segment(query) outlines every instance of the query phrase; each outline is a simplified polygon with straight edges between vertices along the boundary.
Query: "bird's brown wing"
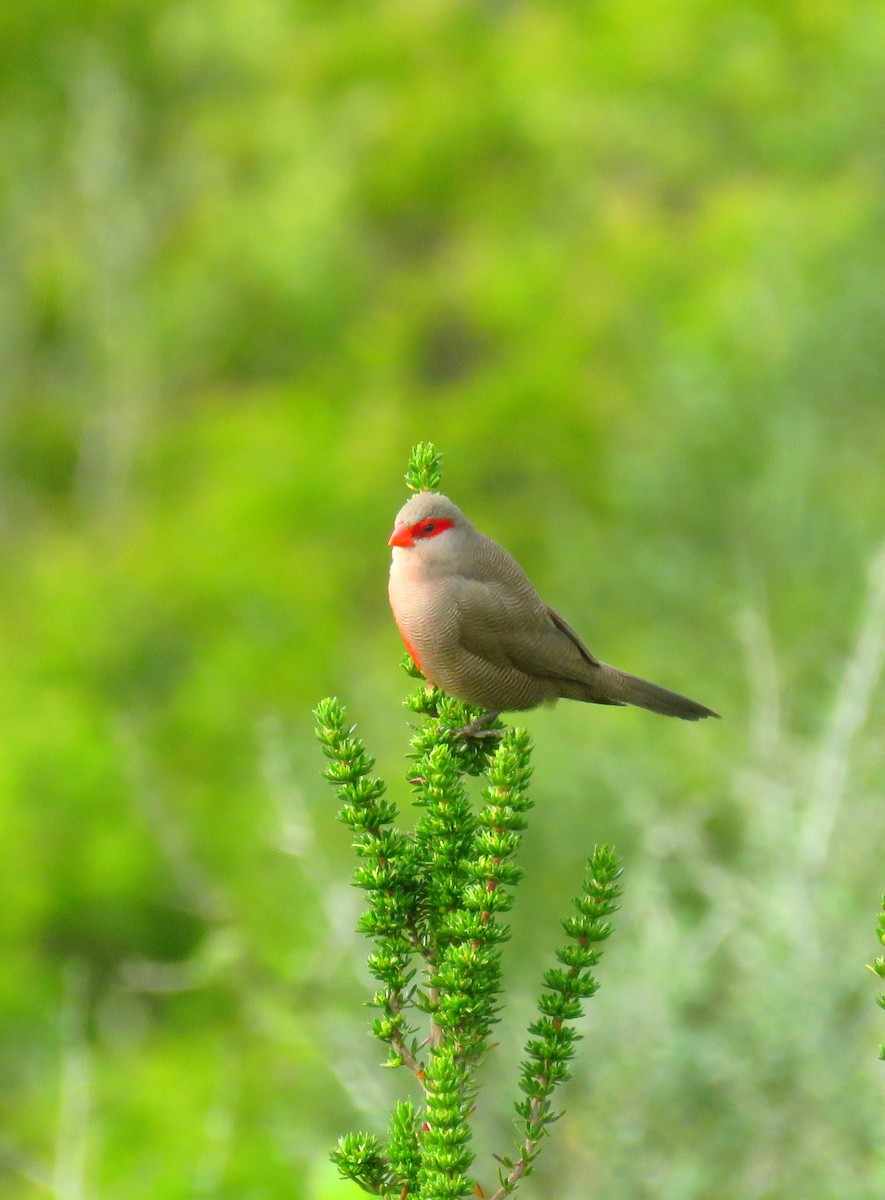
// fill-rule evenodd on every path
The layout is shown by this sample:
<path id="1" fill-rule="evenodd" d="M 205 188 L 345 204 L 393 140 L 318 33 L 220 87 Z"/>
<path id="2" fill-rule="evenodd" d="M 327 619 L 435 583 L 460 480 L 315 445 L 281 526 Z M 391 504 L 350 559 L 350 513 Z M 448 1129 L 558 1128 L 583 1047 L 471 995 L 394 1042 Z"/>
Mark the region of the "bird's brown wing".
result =
<path id="1" fill-rule="evenodd" d="M 547 612 L 554 625 L 571 640 L 587 663 L 593 666 L 599 666 L 600 662 L 588 649 L 569 625 L 553 608 L 547 606 Z"/>
<path id="2" fill-rule="evenodd" d="M 527 606 L 525 595 L 515 596 L 506 589 L 474 579 L 462 579 L 457 595 L 460 645 L 466 650 L 500 667 L 511 668 L 537 678 L 569 680 L 586 683 L 599 663 L 564 620 L 538 598 L 536 605 Z"/>

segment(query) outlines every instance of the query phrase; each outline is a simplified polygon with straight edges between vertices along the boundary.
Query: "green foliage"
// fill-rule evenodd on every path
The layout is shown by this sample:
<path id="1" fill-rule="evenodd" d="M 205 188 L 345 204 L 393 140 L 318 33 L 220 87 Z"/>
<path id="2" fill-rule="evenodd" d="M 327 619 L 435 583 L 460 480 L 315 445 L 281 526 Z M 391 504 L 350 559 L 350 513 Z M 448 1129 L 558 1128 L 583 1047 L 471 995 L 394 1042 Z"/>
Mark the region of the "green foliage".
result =
<path id="1" fill-rule="evenodd" d="M 598 983 L 591 970 L 599 960 L 601 952 L 597 944 L 607 939 L 612 929 L 605 918 L 617 910 L 616 898 L 621 893 L 617 880 L 622 872 L 610 847 L 596 847 L 588 861 L 582 895 L 575 899 L 578 916 L 563 920 L 563 927 L 574 944 L 568 944 L 556 951 L 556 958 L 568 969 L 551 968 L 544 975 L 545 991 L 539 999 L 540 1017 L 531 1024 L 519 1086 L 525 1097 L 515 1105 L 520 1121 L 520 1143 L 516 1160 L 501 1157 L 500 1188 L 496 1198 L 511 1194 L 520 1178 L 531 1173 L 549 1125 L 558 1118 L 551 1108 L 551 1098 L 557 1086 L 572 1076 L 568 1065 L 574 1055 L 574 1044 L 579 1037 L 573 1024 L 583 1013 L 583 1002 L 596 994 Z"/>
<path id="2" fill-rule="evenodd" d="M 371 1194 L 382 1194 L 387 1185 L 388 1173 L 388 1164 L 380 1142 L 375 1136 L 367 1133 L 350 1133 L 341 1138 L 338 1146 L 331 1156 L 343 1175 Z"/>
<path id="3" fill-rule="evenodd" d="M 355 832 L 356 855 L 372 861 L 356 870 L 353 882 L 367 893 L 369 906 L 358 927 L 375 941 L 368 968 L 384 988 L 372 1002 L 383 1014 L 373 1022 L 373 1034 L 389 1046 L 388 1066 L 408 1066 L 424 1087 L 424 1116 L 405 1103 L 394 1107 L 388 1151 L 366 1133 L 343 1137 L 333 1157 L 343 1175 L 378 1195 L 394 1195 L 404 1188 L 427 1200 L 464 1197 L 473 1187 L 470 1116 L 474 1106 L 473 1069 L 486 1057 L 491 1026 L 498 1020 L 501 946 L 510 933 L 499 917 L 512 907 L 512 891 L 523 873 L 514 861 L 532 802 L 528 797 L 531 743 L 525 730 L 496 730 L 495 747 L 485 738 L 465 738 L 447 721 L 476 715 L 424 686 L 409 701 L 431 718 L 412 738 L 414 773 L 409 779 L 420 816 L 411 835 L 389 827 L 398 813 L 384 798 L 384 785 L 370 774 L 373 764 L 338 700 L 326 699 L 317 706 L 317 735 L 331 764 L 325 773 L 343 802 L 338 818 Z M 551 1121 L 550 1096 L 567 1077 L 577 1035 L 573 1024 L 598 986 L 591 970 L 611 929 L 605 918 L 615 911 L 619 869 L 609 848 L 601 847 L 591 856 L 576 915 L 562 922 L 572 944 L 556 952 L 563 969 L 547 970 L 540 1018 L 531 1025 L 520 1087 L 528 1099 L 516 1105 L 523 1123 L 518 1157 L 501 1177 L 501 1195 L 509 1194 L 537 1157 L 540 1139 Z M 483 807 L 475 817 L 462 779 L 478 772 L 477 757 L 484 762 Z M 406 1022 L 411 1005 L 430 1016 L 429 1036 L 419 1044 Z M 423 979 L 412 987 L 414 957 L 423 962 Z"/>
<path id="4" fill-rule="evenodd" d="M 389 1138 L 387 1150 L 391 1176 L 400 1182 L 403 1189 L 412 1194 L 417 1193 L 420 1183 L 422 1167 L 422 1155 L 419 1147 L 420 1127 L 419 1117 L 411 1101 L 396 1101 L 391 1117 Z"/>
<path id="5" fill-rule="evenodd" d="M 400 1101 L 392 1111 L 388 1149 L 367 1133 L 342 1137 L 332 1157 L 342 1175 L 377 1195 L 414 1195 L 422 1200 L 458 1200 L 474 1189 L 471 1121 L 477 1087 L 473 1073 L 488 1053 L 490 1032 L 498 1019 L 502 946 L 511 933 L 500 917 L 510 910 L 522 870 L 515 861 L 530 810 L 531 742 L 526 730 L 504 728 L 499 720 L 476 735 L 466 727 L 481 714 L 430 686 L 419 686 L 406 705 L 429 718 L 412 737 L 410 786 L 419 815 L 412 835 L 392 827 L 398 811 L 385 797 L 385 785 L 370 774 L 374 765 L 336 698 L 323 700 L 316 708 L 316 733 L 330 765 L 324 773 L 342 801 L 339 820 L 354 831 L 356 855 L 371 862 L 355 870 L 354 883 L 366 893 L 369 905 L 359 921 L 358 930 L 374 939 L 368 968 L 385 989 L 372 999 L 382 1015 L 373 1022 L 373 1034 L 388 1045 L 388 1066 L 408 1066 L 425 1093 L 423 1113 Z M 615 911 L 620 870 L 611 850 L 602 846 L 590 858 L 576 914 L 562 922 L 571 943 L 556 953 L 563 967 L 546 971 L 538 1021 L 532 1022 L 519 1086 L 526 1098 L 515 1106 L 521 1121 L 518 1157 L 506 1161 L 494 1200 L 511 1193 L 531 1169 L 547 1126 L 552 1122 L 551 1096 L 567 1078 L 578 1035 L 573 1025 L 598 987 L 591 971 L 612 928 L 605 919 Z M 408 478 L 416 491 L 427 481 L 437 488 L 440 457 L 430 443 L 413 449 Z M 405 1022 L 412 1007 L 429 1016 L 428 1036 L 419 1043 Z M 464 779 L 482 772 L 485 778 L 480 813 L 475 816 Z M 421 963 L 422 979 L 413 987 L 413 958 Z M 422 678 L 408 659 L 408 674 Z"/>
<path id="6" fill-rule="evenodd" d="M 391 1046 L 389 1065 L 400 1065 L 408 1030 L 402 1010 L 403 993 L 413 974 L 409 965 L 418 937 L 420 897 L 415 846 L 396 829 L 387 829 L 397 816 L 396 806 L 383 798 L 386 786 L 369 775 L 374 761 L 367 755 L 361 741 L 345 725 L 345 710 L 334 700 L 324 700 L 317 708 L 317 734 L 326 755 L 332 762 L 324 775 L 335 785 L 343 805 L 338 818 L 355 832 L 354 849 L 359 857 L 370 861 L 356 870 L 354 882 L 371 896 L 371 906 L 360 918 L 359 930 L 375 939 L 376 950 L 369 958 L 369 970 L 386 990 L 376 995 L 374 1003 L 383 1013 L 374 1023 L 374 1031 Z M 365 1176 L 360 1166 L 360 1183 Z"/>
<path id="7" fill-rule="evenodd" d="M 439 490 L 441 478 L 441 465 L 442 457 L 431 443 L 418 443 L 412 450 L 408 467 L 405 477 L 407 487 L 413 492 L 428 491 L 434 492 Z"/>

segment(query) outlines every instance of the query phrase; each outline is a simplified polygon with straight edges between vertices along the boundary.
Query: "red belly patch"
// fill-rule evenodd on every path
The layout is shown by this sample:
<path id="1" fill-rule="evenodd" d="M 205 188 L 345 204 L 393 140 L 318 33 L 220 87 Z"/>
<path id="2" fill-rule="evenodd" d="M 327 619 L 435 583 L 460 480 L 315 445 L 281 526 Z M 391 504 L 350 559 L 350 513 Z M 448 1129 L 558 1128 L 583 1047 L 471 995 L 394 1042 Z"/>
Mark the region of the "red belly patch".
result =
<path id="1" fill-rule="evenodd" d="M 420 661 L 416 652 L 402 628 L 398 625 L 398 630 L 409 655 L 415 665 L 426 676 L 426 672 Z"/>

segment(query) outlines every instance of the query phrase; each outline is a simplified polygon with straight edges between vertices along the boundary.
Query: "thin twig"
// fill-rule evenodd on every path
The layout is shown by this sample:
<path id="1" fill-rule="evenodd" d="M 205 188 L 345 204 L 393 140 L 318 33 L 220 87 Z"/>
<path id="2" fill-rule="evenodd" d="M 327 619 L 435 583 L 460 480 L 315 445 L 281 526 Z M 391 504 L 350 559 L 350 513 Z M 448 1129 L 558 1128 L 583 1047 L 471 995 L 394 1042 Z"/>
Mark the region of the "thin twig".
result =
<path id="1" fill-rule="evenodd" d="M 746 607 L 737 616 L 737 631 L 744 650 L 750 699 L 750 719 L 752 740 L 758 756 L 763 762 L 771 760 L 780 742 L 781 730 L 781 691 L 776 658 L 773 647 L 770 624 L 765 606 Z"/>
<path id="2" fill-rule="evenodd" d="M 83 1030 L 85 996 L 87 978 L 81 964 L 71 962 L 66 969 L 64 999 L 61 1017 L 62 1050 L 60 1107 L 52 1188 L 56 1200 L 81 1200 L 85 1194 L 85 1180 L 91 1109 L 91 1061 Z"/>
<path id="3" fill-rule="evenodd" d="M 502 1185 L 488 1200 L 503 1200 L 512 1193 L 521 1177 L 522 1177 L 535 1154 L 539 1143 L 526 1138 L 522 1146 L 522 1153 L 520 1157 L 514 1164 L 508 1176 Z M 541 1121 L 550 1105 L 549 1099 L 536 1098 L 531 1101 L 529 1122 L 534 1125 Z"/>
<path id="4" fill-rule="evenodd" d="M 424 1067 L 406 1044 L 404 1037 L 399 1034 L 394 1034 L 390 1040 L 391 1047 L 402 1061 L 413 1073 L 423 1087 L 424 1081 Z M 401 992 L 389 991 L 388 996 L 388 1004 L 391 1011 L 395 1016 L 399 1016 L 404 1008 Z"/>
<path id="5" fill-rule="evenodd" d="M 868 588 L 863 617 L 852 654 L 846 664 L 816 762 L 813 792 L 802 828 L 801 858 L 809 868 L 819 867 L 826 858 L 846 786 L 853 743 L 868 716 L 873 696 L 880 680 L 885 662 L 885 542 L 870 562 Z"/>

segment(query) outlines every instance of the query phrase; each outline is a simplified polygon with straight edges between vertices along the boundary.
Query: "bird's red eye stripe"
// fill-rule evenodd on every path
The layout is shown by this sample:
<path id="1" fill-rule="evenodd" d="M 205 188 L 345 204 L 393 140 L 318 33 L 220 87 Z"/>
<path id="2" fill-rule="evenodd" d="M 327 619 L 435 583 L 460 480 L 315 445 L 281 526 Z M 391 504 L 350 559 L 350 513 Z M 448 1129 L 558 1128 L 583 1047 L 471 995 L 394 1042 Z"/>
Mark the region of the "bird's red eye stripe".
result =
<path id="1" fill-rule="evenodd" d="M 452 527 L 454 523 L 453 519 L 447 518 L 432 518 L 419 521 L 410 527 L 409 531 L 414 539 L 425 539 L 437 536 L 446 530 Z"/>

